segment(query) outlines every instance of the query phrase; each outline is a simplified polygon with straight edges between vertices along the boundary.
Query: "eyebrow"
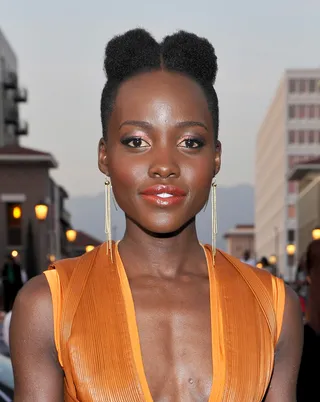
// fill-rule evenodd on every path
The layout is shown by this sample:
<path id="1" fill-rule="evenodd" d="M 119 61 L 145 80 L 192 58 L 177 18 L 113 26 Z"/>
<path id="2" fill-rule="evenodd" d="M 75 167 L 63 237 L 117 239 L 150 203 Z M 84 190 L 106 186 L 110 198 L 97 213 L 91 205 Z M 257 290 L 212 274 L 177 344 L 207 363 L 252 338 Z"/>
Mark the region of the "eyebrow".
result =
<path id="1" fill-rule="evenodd" d="M 122 123 L 119 127 L 119 130 L 123 125 L 128 125 L 135 126 L 143 128 L 148 129 L 152 128 L 152 124 L 148 122 L 144 121 L 132 120 L 127 120 Z M 204 123 L 196 121 L 181 121 L 183 122 L 178 122 L 175 126 L 179 128 L 195 127 L 196 126 L 201 127 L 208 131 L 208 128 Z"/>

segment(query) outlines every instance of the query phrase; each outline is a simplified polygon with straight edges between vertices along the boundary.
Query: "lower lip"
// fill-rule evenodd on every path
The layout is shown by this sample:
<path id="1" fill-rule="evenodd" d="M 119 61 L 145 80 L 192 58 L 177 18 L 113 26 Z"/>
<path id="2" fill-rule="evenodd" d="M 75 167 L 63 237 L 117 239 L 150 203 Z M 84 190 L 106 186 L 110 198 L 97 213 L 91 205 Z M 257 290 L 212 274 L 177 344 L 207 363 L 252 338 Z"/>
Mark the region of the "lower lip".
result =
<path id="1" fill-rule="evenodd" d="M 180 203 L 184 200 L 185 196 L 176 196 L 174 195 L 170 197 L 164 198 L 160 197 L 156 195 L 148 195 L 142 194 L 142 198 L 150 202 L 159 206 L 170 206 L 175 205 Z"/>

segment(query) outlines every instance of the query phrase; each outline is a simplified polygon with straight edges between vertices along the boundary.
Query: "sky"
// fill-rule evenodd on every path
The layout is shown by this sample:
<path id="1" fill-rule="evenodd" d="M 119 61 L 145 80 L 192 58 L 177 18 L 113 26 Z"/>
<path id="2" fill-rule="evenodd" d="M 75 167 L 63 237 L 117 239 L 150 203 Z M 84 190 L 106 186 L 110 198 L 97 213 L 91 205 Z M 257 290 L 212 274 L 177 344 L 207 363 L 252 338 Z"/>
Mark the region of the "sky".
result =
<path id="1" fill-rule="evenodd" d="M 51 173 L 57 182 L 65 187 L 71 196 L 96 194 L 103 191 L 103 177 L 97 169 L 97 144 L 101 134 L 99 111 L 100 94 L 105 81 L 103 70 L 103 56 L 106 43 L 115 35 L 138 26 L 148 29 L 157 39 L 181 29 L 187 30 L 208 38 L 215 48 L 218 59 L 219 70 L 215 87 L 220 101 L 220 139 L 223 145 L 223 166 L 218 178 L 218 184 L 225 186 L 254 182 L 255 141 L 257 133 L 283 73 L 286 68 L 314 68 L 320 66 L 319 49 L 320 27 L 320 0 L 271 0 L 264 2 L 250 0 L 234 1 L 210 0 L 164 0 L 160 2 L 139 0 L 95 1 L 56 0 L 52 2 L 33 0 L 17 2 L 10 0 L 0 0 L 0 27 L 17 54 L 19 65 L 20 83 L 29 89 L 29 102 L 21 107 L 21 114 L 29 123 L 29 136 L 22 140 L 22 145 L 53 153 L 59 164 L 59 168 Z"/>

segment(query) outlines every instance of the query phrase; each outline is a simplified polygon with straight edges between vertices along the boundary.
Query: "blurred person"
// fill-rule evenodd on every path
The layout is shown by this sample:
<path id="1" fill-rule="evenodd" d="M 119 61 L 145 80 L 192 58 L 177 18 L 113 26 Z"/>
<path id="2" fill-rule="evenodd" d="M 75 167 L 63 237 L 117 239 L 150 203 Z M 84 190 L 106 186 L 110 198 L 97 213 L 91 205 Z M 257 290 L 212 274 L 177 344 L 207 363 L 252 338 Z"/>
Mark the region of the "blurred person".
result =
<path id="1" fill-rule="evenodd" d="M 213 47 L 207 40 L 186 32 L 178 32 L 159 43 L 146 31 L 137 28 L 112 39 L 106 48 L 105 65 L 107 80 L 101 96 L 101 116 L 103 135 L 99 143 L 98 160 L 100 170 L 105 176 L 106 206 L 105 210 L 107 242 L 78 258 L 55 262 L 45 274 L 30 280 L 19 295 L 13 311 L 10 335 L 11 353 L 15 378 L 15 402 L 53 401 L 118 402 L 159 401 L 185 402 L 198 401 L 224 402 L 241 401 L 294 402 L 297 376 L 302 344 L 302 324 L 297 297 L 282 281 L 266 272 L 249 266 L 215 248 L 215 177 L 220 170 L 221 144 L 218 138 L 219 114 L 217 95 L 213 86 L 217 70 L 216 56 Z M 196 232 L 195 218 L 207 202 L 211 191 L 213 215 L 213 247 L 200 244 Z M 116 243 L 111 242 L 110 200 L 111 184 L 115 198 L 126 217 L 126 229 L 123 239 Z"/>
<path id="2" fill-rule="evenodd" d="M 2 271 L 3 294 L 4 304 L 4 308 L 5 312 L 9 312 L 12 308 L 16 297 L 23 284 L 21 276 L 21 269 L 20 265 L 11 254 L 7 254 Z"/>
<path id="3" fill-rule="evenodd" d="M 304 327 L 304 341 L 302 357 L 297 386 L 297 402 L 314 401 L 320 401 L 320 387 L 319 383 L 320 373 L 320 240 L 314 240 L 309 245 L 306 252 L 305 261 L 306 278 L 309 285 L 308 289 L 307 310 L 306 323 Z"/>
<path id="4" fill-rule="evenodd" d="M 250 250 L 245 250 L 243 254 L 243 256 L 241 260 L 241 262 L 245 263 L 246 264 L 250 265 L 254 267 L 256 266 L 256 262 L 254 258 L 251 258 L 251 254 Z"/>
<path id="5" fill-rule="evenodd" d="M 275 271 L 274 266 L 270 265 L 269 261 L 266 257 L 262 257 L 260 263 L 261 261 L 262 267 L 262 269 L 266 270 L 268 272 L 273 275 L 275 275 Z"/>
<path id="6" fill-rule="evenodd" d="M 308 292 L 308 284 L 306 268 L 306 253 L 305 253 L 301 256 L 297 269 L 295 283 L 295 289 L 299 297 L 302 311 L 304 316 L 305 316 L 306 312 L 306 307 Z"/>

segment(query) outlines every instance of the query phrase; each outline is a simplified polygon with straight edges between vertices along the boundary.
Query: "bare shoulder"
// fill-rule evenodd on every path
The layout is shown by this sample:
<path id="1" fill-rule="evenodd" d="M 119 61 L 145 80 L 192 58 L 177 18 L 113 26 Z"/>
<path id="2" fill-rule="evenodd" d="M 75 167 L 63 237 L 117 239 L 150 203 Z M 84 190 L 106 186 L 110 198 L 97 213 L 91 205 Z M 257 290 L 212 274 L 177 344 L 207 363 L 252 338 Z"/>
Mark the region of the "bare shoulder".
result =
<path id="1" fill-rule="evenodd" d="M 54 347 L 54 338 L 53 311 L 51 294 L 48 282 L 44 274 L 41 274 L 27 282 L 18 294 L 13 307 L 10 330 L 10 346 L 14 355 L 15 347 L 20 345 L 23 342 L 30 342 L 30 336 L 35 341 L 39 340 L 41 343 L 45 342 L 47 346 Z"/>
<path id="2" fill-rule="evenodd" d="M 268 402 L 276 402 L 280 400 L 284 402 L 290 402 L 296 400 L 296 387 L 302 351 L 303 341 L 303 330 L 302 315 L 298 297 L 294 291 L 287 285 L 285 288 L 286 295 L 282 329 L 278 343 L 276 347 L 275 360 L 275 366 L 270 386 L 265 401 Z"/>
<path id="3" fill-rule="evenodd" d="M 278 352 L 285 343 L 294 341 L 298 350 L 302 346 L 303 338 L 303 325 L 301 308 L 300 303 L 298 296 L 294 290 L 289 286 L 285 284 L 285 305 L 284 310 L 283 323 L 281 332 L 277 348 Z"/>
<path id="4" fill-rule="evenodd" d="M 18 294 L 13 309 L 10 330 L 10 346 L 15 385 L 15 401 L 60 401 L 63 397 L 63 372 L 58 360 L 54 339 L 53 309 L 50 289 L 45 275 L 42 274 L 28 281 Z M 39 383 L 43 384 L 39 389 Z M 29 367 L 33 367 L 32 371 Z"/>

